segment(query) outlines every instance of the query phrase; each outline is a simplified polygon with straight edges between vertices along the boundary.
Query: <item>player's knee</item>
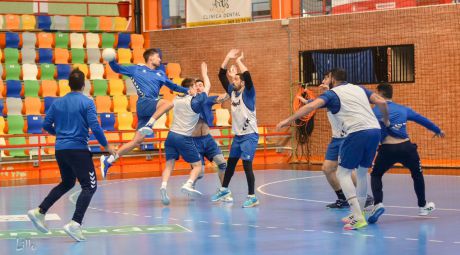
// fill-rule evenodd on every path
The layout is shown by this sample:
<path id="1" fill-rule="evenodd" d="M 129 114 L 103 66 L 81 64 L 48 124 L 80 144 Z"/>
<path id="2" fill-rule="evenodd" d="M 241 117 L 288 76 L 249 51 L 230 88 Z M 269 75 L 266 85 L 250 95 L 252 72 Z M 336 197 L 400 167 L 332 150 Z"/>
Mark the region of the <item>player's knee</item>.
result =
<path id="1" fill-rule="evenodd" d="M 373 168 L 370 174 L 371 178 L 373 177 L 375 178 L 384 176 L 383 175 L 383 171 L 379 171 L 378 169 L 374 168 Z"/>
<path id="2" fill-rule="evenodd" d="M 324 174 L 328 175 L 331 174 L 335 174 L 335 173 L 337 170 L 337 164 L 336 162 L 326 161 L 325 161 L 322 166 L 322 170 Z"/>
<path id="3" fill-rule="evenodd" d="M 67 191 L 71 190 L 75 185 L 75 181 L 64 181 L 62 182 L 61 183 L 62 187 Z"/>

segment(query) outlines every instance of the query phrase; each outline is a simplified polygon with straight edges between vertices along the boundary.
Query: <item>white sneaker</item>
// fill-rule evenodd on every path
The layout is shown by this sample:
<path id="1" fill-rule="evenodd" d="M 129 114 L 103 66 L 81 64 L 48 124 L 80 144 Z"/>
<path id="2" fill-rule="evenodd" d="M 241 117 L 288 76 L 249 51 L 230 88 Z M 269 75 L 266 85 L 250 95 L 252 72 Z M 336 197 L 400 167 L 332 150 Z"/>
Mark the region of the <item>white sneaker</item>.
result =
<path id="1" fill-rule="evenodd" d="M 181 191 L 186 194 L 193 198 L 200 197 L 202 196 L 202 193 L 193 188 L 192 184 L 188 183 L 186 183 L 181 187 Z"/>
<path id="2" fill-rule="evenodd" d="M 221 201 L 228 203 L 232 203 L 234 200 L 232 196 L 232 194 L 229 195 L 221 199 Z"/>
<path id="3" fill-rule="evenodd" d="M 435 206 L 436 205 L 432 202 L 428 202 L 424 207 L 420 207 L 419 210 L 419 214 L 417 215 L 422 216 L 426 216 L 430 214 L 430 213 L 436 209 Z"/>
<path id="4" fill-rule="evenodd" d="M 49 232 L 49 230 L 46 225 L 45 220 L 45 214 L 41 214 L 39 211 L 39 208 L 34 208 L 36 209 L 29 210 L 27 214 L 28 218 L 31 220 L 34 225 L 40 232 L 47 233 Z"/>
<path id="5" fill-rule="evenodd" d="M 146 124 L 146 125 L 138 130 L 142 135 L 147 136 L 153 134 L 153 130 L 152 127 L 153 129 L 152 125 Z"/>
<path id="6" fill-rule="evenodd" d="M 75 240 L 79 242 L 84 241 L 87 239 L 83 236 L 81 226 L 80 224 L 72 220 L 72 221 L 67 224 L 63 227 L 65 232 L 71 237 Z"/>

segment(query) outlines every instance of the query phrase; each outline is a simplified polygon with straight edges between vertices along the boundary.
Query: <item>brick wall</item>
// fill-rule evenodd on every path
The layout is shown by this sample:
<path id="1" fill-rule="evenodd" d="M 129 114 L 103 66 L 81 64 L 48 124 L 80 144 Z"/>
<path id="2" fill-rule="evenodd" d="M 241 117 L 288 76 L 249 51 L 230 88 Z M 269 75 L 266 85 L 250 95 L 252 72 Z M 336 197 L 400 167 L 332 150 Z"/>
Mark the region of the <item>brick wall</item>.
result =
<path id="1" fill-rule="evenodd" d="M 412 140 L 418 143 L 425 163 L 435 160 L 439 163 L 453 164 L 460 152 L 460 141 L 456 136 L 460 124 L 458 111 L 460 90 L 456 78 L 460 72 L 460 5 L 445 5 L 367 13 L 306 18 L 290 20 L 292 69 L 293 81 L 299 80 L 299 69 L 298 52 L 302 50 L 328 49 L 407 44 L 415 44 L 415 60 L 416 82 L 408 84 L 396 84 L 394 100 L 407 105 L 431 119 L 441 126 L 448 136 L 444 141 L 431 139 L 432 134 L 417 125 L 408 125 Z M 290 113 L 290 86 L 288 31 L 286 27 L 282 27 L 279 20 L 263 22 L 152 32 L 150 36 L 151 45 L 162 49 L 164 53 L 164 61 L 181 63 L 182 76 L 199 76 L 200 61 L 207 61 L 213 87 L 211 92 L 224 92 L 217 78 L 218 69 L 228 50 L 232 48 L 242 49 L 245 54 L 245 62 L 251 72 L 257 91 L 257 110 L 260 124 L 273 125 Z M 330 134 L 330 128 L 323 111 L 318 111 L 312 149 L 315 155 L 324 153 Z"/>

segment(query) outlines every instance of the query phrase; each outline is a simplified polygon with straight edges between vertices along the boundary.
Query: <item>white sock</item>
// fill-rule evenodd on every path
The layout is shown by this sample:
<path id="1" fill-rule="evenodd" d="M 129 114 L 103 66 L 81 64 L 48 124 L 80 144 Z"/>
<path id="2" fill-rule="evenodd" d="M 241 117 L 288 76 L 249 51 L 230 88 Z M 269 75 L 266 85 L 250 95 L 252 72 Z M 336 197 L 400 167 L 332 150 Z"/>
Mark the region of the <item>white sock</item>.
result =
<path id="1" fill-rule="evenodd" d="M 164 189 L 166 189 L 167 185 L 167 182 L 162 182 L 161 184 L 161 188 Z"/>
<path id="2" fill-rule="evenodd" d="M 357 197 L 361 210 L 364 210 L 365 205 L 367 198 L 367 178 L 368 168 L 363 167 L 359 166 L 356 171 L 357 175 L 357 185 L 356 189 Z"/>
<path id="3" fill-rule="evenodd" d="M 192 185 L 193 185 L 194 181 L 191 179 L 190 179 L 185 183 Z"/>
<path id="4" fill-rule="evenodd" d="M 156 120 L 156 119 L 152 117 L 152 119 L 151 117 L 147 124 L 148 125 L 154 126 L 153 125 L 155 124 Z"/>
<path id="5" fill-rule="evenodd" d="M 112 163 L 116 161 L 119 157 L 119 156 L 117 153 L 115 156 L 111 155 L 109 157 L 107 160 L 109 163 Z"/>
<path id="6" fill-rule="evenodd" d="M 352 169 L 349 169 L 339 166 L 337 172 L 337 177 L 340 183 L 342 190 L 350 205 L 351 210 L 353 215 L 355 219 L 360 220 L 363 218 L 362 214 L 357 197 L 356 196 L 356 190 L 351 177 Z"/>

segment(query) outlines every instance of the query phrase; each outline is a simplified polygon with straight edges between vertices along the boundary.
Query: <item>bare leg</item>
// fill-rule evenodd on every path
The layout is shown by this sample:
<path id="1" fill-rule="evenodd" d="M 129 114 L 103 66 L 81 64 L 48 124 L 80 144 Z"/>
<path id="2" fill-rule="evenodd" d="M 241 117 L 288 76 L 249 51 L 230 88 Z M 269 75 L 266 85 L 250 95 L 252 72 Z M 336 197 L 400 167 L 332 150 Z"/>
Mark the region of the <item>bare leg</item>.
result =
<path id="1" fill-rule="evenodd" d="M 134 149 L 134 148 L 139 147 L 144 140 L 145 136 L 141 134 L 138 132 L 136 132 L 136 134 L 134 138 L 129 142 L 124 144 L 119 148 L 117 152 L 118 156 L 119 157 L 128 153 Z"/>
<path id="2" fill-rule="evenodd" d="M 167 112 L 171 109 L 173 108 L 173 103 L 169 101 L 164 99 L 160 99 L 158 103 L 157 102 L 157 107 L 155 112 L 148 122 L 147 124 L 153 125 L 157 119 L 159 119 L 163 114 Z"/>

